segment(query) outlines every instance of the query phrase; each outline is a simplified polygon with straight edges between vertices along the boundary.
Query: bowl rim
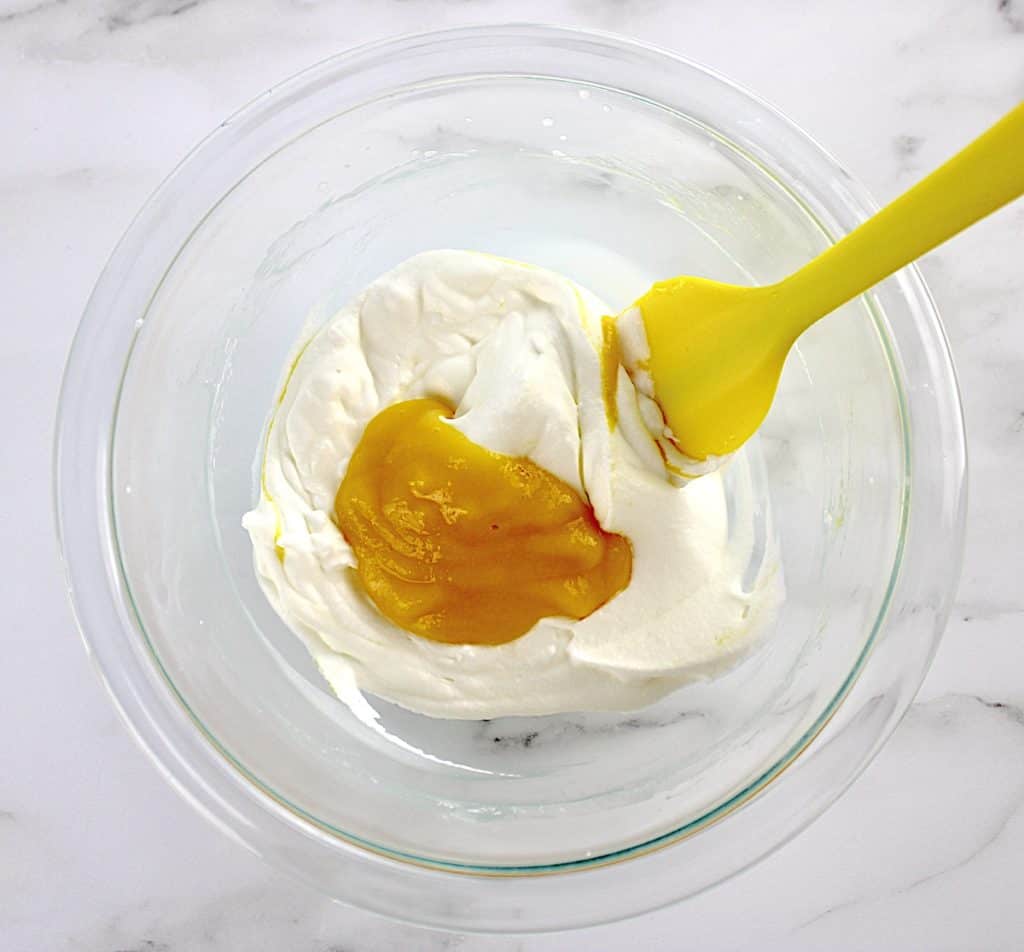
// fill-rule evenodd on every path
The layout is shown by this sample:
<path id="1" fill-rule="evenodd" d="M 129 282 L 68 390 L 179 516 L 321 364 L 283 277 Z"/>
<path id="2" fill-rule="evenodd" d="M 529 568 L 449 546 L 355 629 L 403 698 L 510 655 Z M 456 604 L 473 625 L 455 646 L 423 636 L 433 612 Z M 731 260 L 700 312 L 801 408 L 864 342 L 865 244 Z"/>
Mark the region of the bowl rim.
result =
<path id="1" fill-rule="evenodd" d="M 421 888 L 425 880 L 468 883 L 502 877 L 502 888 L 539 876 L 573 874 L 573 884 L 583 884 L 582 869 L 601 876 L 623 861 L 669 854 L 665 848 L 710 826 L 755 799 L 819 736 L 860 674 L 897 591 L 910 510 L 911 452 L 908 410 L 901 406 L 907 468 L 899 545 L 889 586 L 866 646 L 832 702 L 790 751 L 746 788 L 699 820 L 649 841 L 589 860 L 530 867 L 487 867 L 430 861 L 385 850 L 338 830 L 328 834 L 322 823 L 280 799 L 222 750 L 164 674 L 181 707 L 175 712 L 162 703 L 144 657 L 125 650 L 124 639 L 148 635 L 135 615 L 113 534 L 111 459 L 112 426 L 120 394 L 119 381 L 110 406 L 110 426 L 88 418 L 87 408 L 103 395 L 105 412 L 111 394 L 90 371 L 104 348 L 129 360 L 139 325 L 115 329 L 107 318 L 128 280 L 118 262 L 139 259 L 141 242 L 194 164 L 259 122 L 261 115 L 325 81 L 340 82 L 372 57 L 394 56 L 412 50 L 490 38 L 550 44 L 584 42 L 616 52 L 645 57 L 706 77 L 744 100 L 829 165 L 845 187 L 845 210 L 855 219 L 866 217 L 877 206 L 826 151 L 774 108 L 716 72 L 676 54 L 610 33 L 544 25 L 513 24 L 456 28 L 376 41 L 333 56 L 307 69 L 251 101 L 195 147 L 146 202 L 113 251 L 91 295 L 71 348 L 61 388 L 54 446 L 54 500 L 59 546 L 72 607 L 84 643 L 114 704 L 138 742 L 172 785 L 212 821 L 248 847 L 310 881 L 304 864 L 283 859 L 283 842 L 294 843 L 296 834 L 379 876 L 398 876 Z M 951 355 L 935 307 L 916 267 L 900 273 L 903 291 L 924 317 L 924 329 L 930 332 L 932 386 L 943 391 L 954 453 L 944 462 L 942 499 L 953 508 L 944 514 L 954 555 L 947 566 L 948 595 L 936 610 L 931 640 L 905 706 L 888 722 L 858 766 L 782 837 L 702 888 L 735 873 L 768 854 L 812 820 L 854 780 L 898 722 L 931 661 L 954 591 L 963 547 L 966 458 L 962 412 Z M 456 927 L 470 931 L 535 931 L 560 926 L 551 916 L 535 921 L 507 915 L 456 919 Z M 453 916 L 386 906 L 375 911 L 421 924 L 448 926 Z M 654 904 L 591 910 L 586 923 L 613 920 L 673 902 L 673 895 Z M 203 755 L 196 742 L 218 746 L 218 760 Z M 342 898 L 373 909 L 374 904 L 343 890 Z M 902 402 L 904 381 L 893 362 L 894 379 Z M 173 258 L 152 264 L 163 275 L 173 266 Z M 538 901 L 536 892 L 523 891 L 523 905 Z M 83 431 L 99 438 L 82 444 Z M 146 308 L 159 284 L 157 280 L 145 302 Z"/>

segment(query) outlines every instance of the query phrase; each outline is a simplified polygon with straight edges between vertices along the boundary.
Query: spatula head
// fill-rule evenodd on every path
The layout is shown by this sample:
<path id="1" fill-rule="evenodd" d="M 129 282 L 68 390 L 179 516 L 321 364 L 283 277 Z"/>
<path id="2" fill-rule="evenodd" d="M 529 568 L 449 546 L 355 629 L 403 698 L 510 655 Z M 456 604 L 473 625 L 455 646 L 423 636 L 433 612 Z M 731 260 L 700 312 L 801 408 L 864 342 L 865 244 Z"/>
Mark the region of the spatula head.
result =
<path id="1" fill-rule="evenodd" d="M 756 431 L 770 408 L 787 353 L 793 341 L 785 331 L 787 322 L 773 312 L 773 287 L 740 287 L 693 277 L 680 277 L 656 284 L 634 306 L 639 309 L 649 350 L 644 369 L 653 383 L 654 395 L 681 451 L 696 461 L 729 454 L 738 448 Z"/>

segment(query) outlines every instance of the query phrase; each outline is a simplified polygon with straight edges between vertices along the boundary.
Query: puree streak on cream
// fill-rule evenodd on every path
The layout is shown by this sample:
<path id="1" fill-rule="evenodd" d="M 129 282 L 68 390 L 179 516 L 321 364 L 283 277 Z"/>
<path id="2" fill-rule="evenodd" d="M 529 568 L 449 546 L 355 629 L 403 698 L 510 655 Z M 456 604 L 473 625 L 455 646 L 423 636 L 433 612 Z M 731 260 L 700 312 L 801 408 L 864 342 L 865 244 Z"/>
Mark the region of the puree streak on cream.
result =
<path id="1" fill-rule="evenodd" d="M 719 674 L 743 658 L 772 617 L 782 591 L 770 560 L 749 592 L 740 584 L 753 541 L 729 537 L 722 476 L 716 472 L 681 486 L 666 466 L 648 410 L 622 368 L 615 389 L 617 423 L 611 426 L 602 387 L 602 316 L 610 312 L 596 297 L 565 278 L 544 270 L 473 252 L 435 251 L 417 255 L 377 280 L 298 348 L 267 432 L 260 501 L 245 517 L 260 583 L 278 614 L 303 639 L 335 693 L 347 697 L 353 685 L 426 715 L 462 719 L 577 711 L 631 710 L 648 705 L 683 683 Z M 410 634 L 383 618 L 360 588 L 353 553 L 332 518 L 335 495 L 364 427 L 377 413 L 394 402 L 435 396 L 455 408 L 452 424 L 477 444 L 499 453 L 528 457 L 587 497 L 603 529 L 629 537 L 633 547 L 633 574 L 626 589 L 582 621 L 546 617 L 516 641 L 494 646 L 443 644 Z"/>

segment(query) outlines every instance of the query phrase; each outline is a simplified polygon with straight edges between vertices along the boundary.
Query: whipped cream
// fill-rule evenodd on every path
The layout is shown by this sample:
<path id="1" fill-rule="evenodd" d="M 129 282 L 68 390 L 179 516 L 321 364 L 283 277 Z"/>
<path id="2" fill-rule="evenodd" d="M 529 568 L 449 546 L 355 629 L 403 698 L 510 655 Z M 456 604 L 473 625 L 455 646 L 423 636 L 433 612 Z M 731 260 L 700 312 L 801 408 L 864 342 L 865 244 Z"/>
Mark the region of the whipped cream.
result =
<path id="1" fill-rule="evenodd" d="M 300 344 L 285 373 L 279 402 L 268 425 L 259 503 L 245 518 L 260 584 L 281 618 L 305 641 L 322 673 L 340 698 L 351 697 L 353 686 L 430 716 L 466 719 L 576 711 L 632 710 L 647 705 L 686 682 L 719 674 L 745 655 L 773 615 L 782 589 L 771 566 L 749 587 L 740 583 L 752 548 L 730 537 L 722 475 L 716 472 L 683 485 L 660 445 L 664 425 L 622 367 L 618 371 L 615 426 L 607 419 L 601 381 L 602 315 L 611 313 L 595 296 L 560 275 L 516 262 L 459 250 L 418 254 L 380 278 Z M 335 494 L 367 422 L 392 403 L 430 395 L 456 408 L 452 425 L 490 451 L 529 458 L 569 484 L 589 501 L 603 529 L 627 536 L 633 545 L 633 571 L 627 588 L 582 621 L 546 617 L 517 640 L 496 647 L 439 643 L 407 633 L 382 617 L 360 586 L 353 553 L 332 518 Z"/>

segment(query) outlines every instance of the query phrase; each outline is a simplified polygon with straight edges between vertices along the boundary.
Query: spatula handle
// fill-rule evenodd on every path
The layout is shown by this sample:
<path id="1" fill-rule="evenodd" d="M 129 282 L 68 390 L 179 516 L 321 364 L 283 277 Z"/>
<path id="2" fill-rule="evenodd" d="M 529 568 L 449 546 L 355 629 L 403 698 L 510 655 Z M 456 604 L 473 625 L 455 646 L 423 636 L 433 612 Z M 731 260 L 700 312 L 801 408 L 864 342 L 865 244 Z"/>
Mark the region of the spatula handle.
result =
<path id="1" fill-rule="evenodd" d="M 1024 103 L 1020 104 L 963 150 L 802 269 L 772 288 L 794 338 L 817 320 L 1005 204 L 1024 194 Z"/>

